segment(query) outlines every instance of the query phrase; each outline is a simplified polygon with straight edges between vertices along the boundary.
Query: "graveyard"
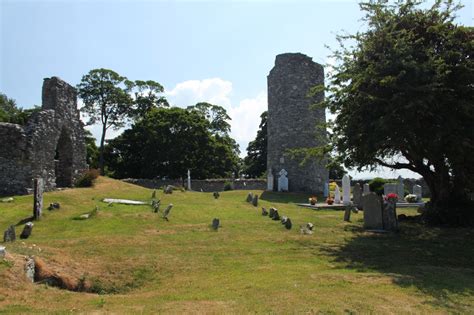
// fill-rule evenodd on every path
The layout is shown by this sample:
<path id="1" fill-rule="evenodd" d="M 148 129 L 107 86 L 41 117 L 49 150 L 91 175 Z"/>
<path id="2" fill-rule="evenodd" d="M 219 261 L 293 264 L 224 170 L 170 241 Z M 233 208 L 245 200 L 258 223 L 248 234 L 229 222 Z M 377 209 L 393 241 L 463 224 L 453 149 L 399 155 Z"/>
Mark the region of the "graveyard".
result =
<path id="1" fill-rule="evenodd" d="M 43 214 L 40 220 L 35 221 L 31 237 L 6 243 L 7 259 L 0 262 L 0 311 L 7 313 L 63 313 L 72 312 L 149 313 L 166 312 L 245 313 L 252 312 L 293 313 L 343 313 L 347 312 L 402 313 L 467 313 L 474 308 L 473 229 L 455 228 L 447 229 L 427 227 L 409 222 L 400 222 L 400 232 L 381 234 L 363 230 L 363 212 L 352 213 L 350 222 L 343 221 L 344 211 L 326 209 L 316 210 L 298 207 L 297 203 L 307 202 L 308 194 L 236 190 L 223 192 L 216 196 L 211 193 L 174 191 L 171 195 L 159 190 L 155 193 L 163 208 L 170 203 L 174 205 L 167 222 L 148 205 L 131 205 L 101 202 L 105 198 L 125 199 L 150 202 L 153 190 L 100 176 L 94 188 L 77 188 L 45 193 Z M 72 291 L 28 281 L 24 273 L 24 257 L 30 255 L 40 258 L 51 271 L 73 279 L 81 279 L 88 291 Z M 0 227 L 18 223 L 31 215 L 33 196 L 13 196 L 13 201 L 0 203 Z M 290 217 L 294 227 L 288 230 L 279 222 L 262 215 L 261 207 L 278 209 L 279 215 Z M 313 234 L 302 234 L 299 227 L 310 222 L 314 225 Z M 259 196 L 257 207 L 245 200 L 249 192 Z M 76 218 L 97 208 L 97 214 L 85 221 Z M 399 214 L 416 215 L 416 208 L 397 209 Z M 60 209 L 46 210 L 50 203 L 59 203 Z M 211 225 L 215 217 L 220 221 L 217 231 Z M 21 224 L 14 226 L 18 236 L 23 228 Z"/>

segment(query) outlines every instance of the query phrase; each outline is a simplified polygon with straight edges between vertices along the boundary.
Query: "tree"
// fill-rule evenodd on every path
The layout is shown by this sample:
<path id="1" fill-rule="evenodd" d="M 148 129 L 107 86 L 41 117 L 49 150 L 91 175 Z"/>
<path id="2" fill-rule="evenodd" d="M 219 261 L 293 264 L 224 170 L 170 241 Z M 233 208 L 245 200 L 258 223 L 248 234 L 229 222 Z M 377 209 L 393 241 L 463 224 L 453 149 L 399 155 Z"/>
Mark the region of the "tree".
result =
<path id="1" fill-rule="evenodd" d="M 99 149 L 99 168 L 102 176 L 104 173 L 104 146 L 106 133 L 109 128 L 118 129 L 124 126 L 127 118 L 131 115 L 133 108 L 133 100 L 127 92 L 126 78 L 111 70 L 101 68 L 92 70 L 87 74 L 83 76 L 81 82 L 77 87 L 79 96 L 83 99 L 84 105 L 80 110 L 88 115 L 88 126 L 98 122 L 102 124 L 102 131 Z"/>
<path id="2" fill-rule="evenodd" d="M 207 178 L 228 176 L 231 171 L 236 168 L 236 158 L 233 146 L 212 134 L 210 122 L 198 111 L 176 108 L 156 108 L 151 110 L 141 119 L 136 122 L 122 134 L 108 143 L 107 148 L 107 166 L 114 176 L 118 178 L 130 177 L 137 178 L 153 178 L 157 177 L 184 178 L 189 168 L 193 171 L 193 178 Z"/>
<path id="3" fill-rule="evenodd" d="M 244 159 L 244 173 L 248 176 L 254 178 L 262 176 L 266 172 L 267 168 L 267 122 L 268 112 L 266 111 L 261 114 L 261 119 L 255 140 L 250 142 L 247 148 L 247 155 Z"/>
<path id="4" fill-rule="evenodd" d="M 86 161 L 90 168 L 97 168 L 98 166 L 98 162 L 99 150 L 96 144 L 96 140 L 92 133 L 88 130 L 84 130 L 85 132 L 86 154 Z"/>
<path id="5" fill-rule="evenodd" d="M 365 167 L 373 168 L 380 165 L 395 169 L 408 169 L 420 174 L 426 182 L 431 192 L 431 200 L 428 206 L 427 219 L 433 223 L 447 223 L 460 224 L 468 222 L 467 217 L 474 218 L 472 203 L 467 202 L 466 189 L 473 189 L 474 167 L 474 111 L 473 100 L 474 64 L 472 59 L 474 48 L 474 28 L 454 24 L 454 12 L 460 8 L 451 1 L 438 1 L 432 6 L 426 9 L 421 8 L 420 1 L 400 1 L 393 4 L 380 0 L 359 4 L 366 15 L 367 29 L 354 35 L 337 36 L 341 47 L 333 53 L 338 62 L 328 85 L 328 97 L 321 105 L 326 106 L 337 116 L 333 127 L 332 144 L 347 167 L 361 169 Z"/>
<path id="6" fill-rule="evenodd" d="M 150 80 L 145 81 L 139 80 L 133 82 L 128 80 L 125 83 L 127 87 L 127 92 L 133 95 L 134 99 L 134 107 L 132 111 L 131 109 L 130 115 L 134 120 L 139 119 L 144 117 L 151 109 L 161 107 L 165 107 L 169 106 L 169 105 L 165 97 L 161 95 L 164 91 L 163 86 L 157 82 Z"/>
<path id="7" fill-rule="evenodd" d="M 23 125 L 25 125 L 33 113 L 34 113 L 40 110 L 40 106 L 35 106 L 29 109 L 23 109 L 17 106 L 15 99 L 8 98 L 5 94 L 0 93 L 0 122 L 5 122 Z"/>

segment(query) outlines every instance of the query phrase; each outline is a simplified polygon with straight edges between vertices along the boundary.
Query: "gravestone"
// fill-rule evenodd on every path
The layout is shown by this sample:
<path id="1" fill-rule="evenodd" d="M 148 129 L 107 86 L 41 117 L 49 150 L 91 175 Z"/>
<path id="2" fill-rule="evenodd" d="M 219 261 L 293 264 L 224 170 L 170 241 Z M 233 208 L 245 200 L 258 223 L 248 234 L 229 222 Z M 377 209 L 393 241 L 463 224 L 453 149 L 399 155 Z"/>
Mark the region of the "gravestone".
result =
<path id="1" fill-rule="evenodd" d="M 388 201 L 384 202 L 383 207 L 383 226 L 384 230 L 396 232 L 398 231 L 398 220 L 396 212 L 396 200 L 390 199 Z"/>
<path id="2" fill-rule="evenodd" d="M 25 257 L 25 265 L 24 269 L 25 273 L 26 276 L 29 281 L 34 282 L 35 278 L 35 262 L 33 258 L 31 257 Z"/>
<path id="3" fill-rule="evenodd" d="M 386 196 L 391 193 L 397 194 L 397 184 L 395 183 L 387 183 L 383 185 L 384 189 L 384 195 Z"/>
<path id="4" fill-rule="evenodd" d="M 313 231 L 311 230 L 306 226 L 300 226 L 300 233 L 304 235 L 309 235 L 313 234 Z"/>
<path id="5" fill-rule="evenodd" d="M 279 215 L 278 210 L 275 210 L 273 214 L 272 220 L 277 221 L 279 221 L 281 219 Z"/>
<path id="6" fill-rule="evenodd" d="M 272 207 L 272 208 L 269 209 L 269 217 L 272 218 L 273 218 L 273 217 L 275 213 L 276 209 Z"/>
<path id="7" fill-rule="evenodd" d="M 215 191 L 213 194 L 214 198 L 217 199 L 221 196 L 220 195 L 219 192 Z"/>
<path id="8" fill-rule="evenodd" d="M 54 203 L 50 203 L 49 207 L 48 208 L 49 211 L 51 211 L 55 209 L 60 209 L 60 204 L 56 202 Z"/>
<path id="9" fill-rule="evenodd" d="M 6 255 L 6 250 L 4 246 L 0 246 L 0 259 L 3 259 Z"/>
<path id="10" fill-rule="evenodd" d="M 274 177 L 272 173 L 272 169 L 270 169 L 268 170 L 267 179 L 267 191 L 273 191 L 274 181 Z"/>
<path id="11" fill-rule="evenodd" d="M 367 183 L 366 182 L 363 186 L 363 195 L 370 193 L 370 185 Z"/>
<path id="12" fill-rule="evenodd" d="M 166 194 L 172 194 L 173 192 L 173 186 L 171 185 L 167 185 L 166 187 L 165 185 L 164 192 Z"/>
<path id="13" fill-rule="evenodd" d="M 287 218 L 287 219 L 284 224 L 285 228 L 288 230 L 290 230 L 292 227 L 292 222 L 290 218 Z"/>
<path id="14" fill-rule="evenodd" d="M 278 191 L 280 192 L 284 191 L 288 191 L 288 180 L 287 176 L 288 174 L 286 170 L 284 169 L 283 169 L 279 172 L 278 185 Z"/>
<path id="15" fill-rule="evenodd" d="M 324 185 L 324 196 L 326 199 L 329 195 L 329 184 L 327 181 Z"/>
<path id="16" fill-rule="evenodd" d="M 346 205 L 350 204 L 351 200 L 350 193 L 350 179 L 348 175 L 346 174 L 345 174 L 342 179 L 342 183 L 343 199 L 343 204 Z"/>
<path id="17" fill-rule="evenodd" d="M 266 208 L 262 207 L 262 216 L 267 216 L 268 214 L 268 210 L 267 212 Z"/>
<path id="18" fill-rule="evenodd" d="M 350 205 L 346 205 L 344 215 L 344 221 L 349 222 L 350 222 L 351 209 L 351 205 L 349 204 Z"/>
<path id="19" fill-rule="evenodd" d="M 403 179 L 400 175 L 397 179 L 397 189 L 398 201 L 400 202 L 404 202 L 404 184 Z"/>
<path id="20" fill-rule="evenodd" d="M 12 242 L 16 240 L 16 234 L 14 225 L 10 225 L 8 229 L 4 232 L 4 242 Z"/>
<path id="21" fill-rule="evenodd" d="M 251 193 L 248 193 L 246 201 L 250 203 L 251 201 L 252 203 L 253 197 L 253 193 L 249 192 Z"/>
<path id="22" fill-rule="evenodd" d="M 283 225 L 287 222 L 285 221 L 289 218 L 286 216 L 282 216 L 281 220 L 281 224 Z"/>
<path id="23" fill-rule="evenodd" d="M 161 206 L 161 201 L 159 200 L 152 200 L 151 207 L 152 205 L 153 211 L 154 213 L 158 213 L 159 212 L 160 204 Z"/>
<path id="24" fill-rule="evenodd" d="M 33 216 L 34 220 L 38 220 L 41 217 L 43 205 L 43 201 L 44 183 L 42 178 L 35 178 L 34 181 L 34 199 L 33 212 Z"/>
<path id="25" fill-rule="evenodd" d="M 354 206 L 360 209 L 362 206 L 362 191 L 360 185 L 357 183 L 356 183 L 353 188 L 353 193 L 352 191 L 353 197 L 353 202 Z"/>
<path id="26" fill-rule="evenodd" d="M 258 195 L 254 195 L 252 201 L 253 206 L 257 207 L 258 205 Z"/>
<path id="27" fill-rule="evenodd" d="M 154 189 L 152 193 L 151 199 L 155 199 L 156 197 L 156 189 Z"/>
<path id="28" fill-rule="evenodd" d="M 192 190 L 191 187 L 191 178 L 190 171 L 188 168 L 187 175 L 187 188 L 190 192 Z"/>
<path id="29" fill-rule="evenodd" d="M 23 230 L 20 236 L 21 239 L 27 239 L 31 235 L 34 224 L 31 222 L 27 222 L 25 225 Z"/>
<path id="30" fill-rule="evenodd" d="M 314 227 L 315 226 L 311 223 L 309 221 L 306 225 L 306 228 L 312 231 L 313 231 Z"/>
<path id="31" fill-rule="evenodd" d="M 173 204 L 169 204 L 165 210 L 163 212 L 162 218 L 168 221 L 168 217 L 173 206 Z"/>
<path id="32" fill-rule="evenodd" d="M 212 222 L 212 227 L 214 230 L 218 230 L 220 224 L 220 220 L 218 218 L 214 218 Z"/>
<path id="33" fill-rule="evenodd" d="M 419 185 L 414 185 L 413 188 L 413 194 L 417 196 L 417 201 L 421 201 L 422 199 L 422 187 Z"/>
<path id="34" fill-rule="evenodd" d="M 335 204 L 340 204 L 341 202 L 341 198 L 339 186 L 336 184 L 335 188 L 334 201 Z"/>
<path id="35" fill-rule="evenodd" d="M 371 192 L 370 194 L 364 195 L 362 199 L 364 220 L 364 229 L 370 229 L 383 230 L 382 202 L 382 198 L 375 193 Z"/>

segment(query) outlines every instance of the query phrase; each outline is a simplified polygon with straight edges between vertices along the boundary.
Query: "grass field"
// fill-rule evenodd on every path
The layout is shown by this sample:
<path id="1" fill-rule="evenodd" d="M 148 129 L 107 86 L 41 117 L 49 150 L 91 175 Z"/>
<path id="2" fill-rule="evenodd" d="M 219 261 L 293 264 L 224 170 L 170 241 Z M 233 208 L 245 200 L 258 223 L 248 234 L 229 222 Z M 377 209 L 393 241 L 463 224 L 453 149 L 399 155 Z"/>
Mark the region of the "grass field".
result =
<path id="1" fill-rule="evenodd" d="M 225 191 L 217 201 L 211 193 L 175 192 L 171 195 L 158 194 L 163 206 L 174 203 L 168 223 L 146 206 L 107 205 L 101 202 L 101 198 L 124 198 L 148 201 L 152 190 L 101 177 L 94 188 L 73 189 L 45 194 L 45 205 L 59 201 L 62 209 L 53 211 L 44 210 L 44 217 L 35 224 L 32 236 L 27 240 L 4 244 L 13 259 L 0 262 L 0 313 L 155 313 L 159 312 L 182 313 L 427 313 L 474 313 L 474 231 L 469 229 L 450 229 L 428 228 L 403 221 L 400 234 L 371 234 L 362 229 L 362 213 L 352 214 L 352 223 L 343 222 L 343 211 L 303 209 L 293 203 L 303 201 L 309 196 L 287 194 L 261 193 L 260 206 L 278 208 L 280 214 L 289 216 L 293 222 L 293 229 L 288 231 L 281 224 L 261 215 L 260 210 L 245 202 L 248 191 Z M 57 270 L 90 281 L 96 293 L 79 293 L 27 282 L 24 277 L 21 255 L 37 255 Z M 31 215 L 32 196 L 20 196 L 12 203 L 0 203 L 0 231 Z M 310 221 L 316 226 L 314 235 L 299 235 L 299 225 Z M 73 220 L 79 215 L 94 209 L 96 205 L 100 207 L 99 215 L 88 220 Z M 221 219 L 221 228 L 216 232 L 209 229 L 213 217 Z M 415 209 L 401 209 L 398 213 L 415 214 Z M 18 236 L 23 226 L 16 226 Z"/>

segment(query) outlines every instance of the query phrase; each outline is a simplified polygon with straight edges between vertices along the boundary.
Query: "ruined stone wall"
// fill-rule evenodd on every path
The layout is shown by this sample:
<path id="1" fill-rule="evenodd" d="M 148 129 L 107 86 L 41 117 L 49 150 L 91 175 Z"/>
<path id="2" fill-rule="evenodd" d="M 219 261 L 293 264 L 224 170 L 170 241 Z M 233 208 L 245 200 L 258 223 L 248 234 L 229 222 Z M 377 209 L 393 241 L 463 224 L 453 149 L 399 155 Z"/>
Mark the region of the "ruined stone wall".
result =
<path id="1" fill-rule="evenodd" d="M 86 151 L 83 126 L 77 108 L 77 98 L 75 89 L 67 83 L 56 77 L 44 79 L 42 96 L 43 102 L 42 109 L 31 117 L 25 126 L 0 123 L 0 143 L 8 144 L 0 149 L 0 175 L 1 195 L 25 194 L 32 185 L 33 178 L 39 177 L 43 178 L 46 190 L 50 190 L 56 187 L 70 187 L 87 167 L 86 160 Z"/>
<path id="2" fill-rule="evenodd" d="M 298 53 L 287 53 L 276 56 L 275 67 L 268 74 L 268 121 L 267 130 L 268 134 L 267 161 L 267 168 L 272 171 L 275 182 L 273 187 L 276 191 L 278 184 L 278 172 L 284 168 L 288 173 L 289 191 L 320 193 L 324 191 L 324 184 L 328 179 L 328 172 L 324 166 L 325 162 L 321 162 L 314 159 L 307 161 L 304 165 L 300 165 L 301 159 L 291 157 L 286 154 L 289 149 L 314 147 L 323 144 L 326 140 L 324 132 L 316 128 L 317 124 L 325 122 L 325 109 L 311 109 L 311 105 L 324 99 L 323 91 L 313 97 L 308 97 L 309 89 L 319 84 L 324 84 L 324 70 L 322 66 L 312 61 L 311 57 Z"/>
<path id="3" fill-rule="evenodd" d="M 201 191 L 206 192 L 223 191 L 225 184 L 229 182 L 232 183 L 233 190 L 264 190 L 266 187 L 266 179 L 230 179 L 219 179 L 191 180 L 191 187 L 193 191 Z M 167 180 L 149 179 L 133 179 L 129 178 L 122 181 L 151 189 L 157 189 L 169 185 L 186 187 L 187 183 L 187 180 L 176 179 L 176 180 L 171 179 Z"/>

